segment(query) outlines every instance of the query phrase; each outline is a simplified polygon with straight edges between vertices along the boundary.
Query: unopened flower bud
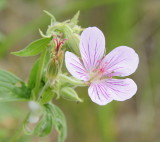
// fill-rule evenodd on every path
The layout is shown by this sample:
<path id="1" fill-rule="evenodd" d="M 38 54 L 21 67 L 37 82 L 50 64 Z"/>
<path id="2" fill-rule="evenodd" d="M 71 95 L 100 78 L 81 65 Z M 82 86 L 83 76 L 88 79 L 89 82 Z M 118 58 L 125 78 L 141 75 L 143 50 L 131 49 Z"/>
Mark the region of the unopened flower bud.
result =
<path id="1" fill-rule="evenodd" d="M 78 94 L 77 94 L 73 88 L 67 87 L 65 87 L 61 89 L 60 93 L 62 97 L 68 100 L 73 101 L 79 102 L 83 102 L 83 100 L 79 98 Z"/>
<path id="2" fill-rule="evenodd" d="M 79 35 L 73 32 L 73 31 L 69 26 L 65 25 L 63 28 L 64 36 L 67 40 L 65 45 L 67 50 L 72 52 L 78 55 L 80 55 L 79 47 L 79 43 L 80 39 L 79 41 Z"/>
<path id="3" fill-rule="evenodd" d="M 50 61 L 47 69 L 47 77 L 49 81 L 50 84 L 54 83 L 55 80 L 58 75 L 61 71 L 62 66 L 63 62 L 64 53 L 65 52 L 62 51 L 58 52 L 58 55 L 54 56 L 53 57 Z"/>
<path id="4" fill-rule="evenodd" d="M 51 61 L 49 63 L 47 70 L 47 77 L 50 83 L 54 81 L 58 74 L 59 64 L 57 59 L 55 58 L 51 59 Z"/>
<path id="5" fill-rule="evenodd" d="M 60 51 L 57 56 L 58 57 L 59 69 L 60 73 L 61 71 L 62 66 L 63 62 L 64 56 L 64 51 Z"/>

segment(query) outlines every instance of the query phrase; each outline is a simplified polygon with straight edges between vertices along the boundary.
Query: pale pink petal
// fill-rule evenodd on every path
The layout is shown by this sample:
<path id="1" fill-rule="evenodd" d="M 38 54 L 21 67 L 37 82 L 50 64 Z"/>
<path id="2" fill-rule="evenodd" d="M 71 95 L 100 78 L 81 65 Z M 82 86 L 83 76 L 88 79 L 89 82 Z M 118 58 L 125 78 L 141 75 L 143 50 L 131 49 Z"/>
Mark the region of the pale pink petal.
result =
<path id="1" fill-rule="evenodd" d="M 99 105 L 105 105 L 112 101 L 113 100 L 112 96 L 108 93 L 108 89 L 104 83 L 92 83 L 89 88 L 88 91 L 88 93 L 90 97 L 93 102 Z"/>
<path id="2" fill-rule="evenodd" d="M 96 27 L 90 27 L 86 29 L 82 32 L 80 40 L 80 50 L 82 58 L 82 59 L 87 70 L 87 71 L 91 71 L 96 68 L 99 63 L 100 63 L 104 53 L 105 47 L 105 38 L 102 32 Z"/>
<path id="3" fill-rule="evenodd" d="M 137 91 L 137 86 L 133 80 L 128 78 L 126 79 L 110 79 L 102 80 L 101 82 L 97 83 L 91 83 L 91 84 L 88 90 L 89 95 L 92 101 L 100 105 L 105 105 L 112 101 L 112 100 L 123 101 L 131 98 Z"/>
<path id="4" fill-rule="evenodd" d="M 112 96 L 113 99 L 119 101 L 123 101 L 131 98 L 137 91 L 137 86 L 133 80 L 128 78 L 126 79 L 109 79 L 105 80 L 104 84 L 105 84 L 108 89 L 108 93 Z"/>
<path id="5" fill-rule="evenodd" d="M 139 60 L 139 58 L 137 54 L 132 48 L 124 46 L 119 46 L 121 47 L 118 47 L 113 50 L 107 55 L 105 57 L 102 61 L 100 67 L 100 68 L 105 66 L 105 68 L 106 72 L 111 73 L 112 73 L 112 76 L 123 76 L 121 77 L 127 76 L 133 73 L 134 73 L 138 66 Z"/>
<path id="6" fill-rule="evenodd" d="M 80 80 L 88 81 L 88 78 L 86 70 L 80 60 L 76 55 L 72 53 L 67 51 L 65 54 L 65 63 L 68 70 L 72 76 Z"/>

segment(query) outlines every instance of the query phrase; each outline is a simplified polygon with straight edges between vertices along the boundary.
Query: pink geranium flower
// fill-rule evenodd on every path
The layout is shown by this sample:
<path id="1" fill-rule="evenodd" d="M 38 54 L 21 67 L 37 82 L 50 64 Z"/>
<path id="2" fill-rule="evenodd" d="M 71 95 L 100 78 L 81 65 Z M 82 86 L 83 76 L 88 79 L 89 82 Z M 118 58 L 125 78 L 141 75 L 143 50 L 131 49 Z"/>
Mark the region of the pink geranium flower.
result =
<path id="1" fill-rule="evenodd" d="M 80 48 L 81 58 L 77 57 L 76 55 L 72 53 L 67 51 L 65 54 L 65 60 L 66 66 L 71 75 L 80 80 L 82 80 L 88 84 L 89 84 L 89 86 L 88 93 L 92 101 L 100 105 L 104 105 L 112 101 L 113 100 L 122 101 L 126 100 L 130 98 L 135 94 L 137 90 L 137 86 L 133 80 L 128 78 L 124 79 L 119 79 L 113 78 L 118 76 L 120 77 L 124 77 L 134 73 L 137 68 L 139 62 L 139 58 L 135 51 L 133 49 L 126 46 L 121 46 L 116 48 L 108 54 L 109 55 L 104 56 L 105 46 L 105 38 L 103 34 L 98 28 L 94 27 L 89 27 L 82 32 L 80 40 Z"/>

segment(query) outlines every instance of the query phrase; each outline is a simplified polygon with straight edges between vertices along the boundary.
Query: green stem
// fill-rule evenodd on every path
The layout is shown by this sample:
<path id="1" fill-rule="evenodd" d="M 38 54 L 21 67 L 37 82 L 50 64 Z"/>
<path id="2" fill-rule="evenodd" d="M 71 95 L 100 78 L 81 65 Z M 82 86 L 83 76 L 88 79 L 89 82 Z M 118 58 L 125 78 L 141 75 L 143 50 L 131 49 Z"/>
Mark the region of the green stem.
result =
<path id="1" fill-rule="evenodd" d="M 59 79 L 69 83 L 76 86 L 87 86 L 87 84 L 86 84 L 82 81 L 78 80 L 74 78 L 69 77 L 63 74 L 60 74 L 59 77 Z"/>
<path id="2" fill-rule="evenodd" d="M 47 49 L 45 49 L 44 52 L 43 51 L 40 57 L 39 65 L 38 69 L 39 67 L 36 78 L 36 82 L 34 90 L 35 97 L 33 98 L 37 98 L 37 93 L 38 95 L 41 80 L 44 67 L 45 57 L 46 57 Z"/>
<path id="3" fill-rule="evenodd" d="M 38 96 L 38 102 L 40 100 L 42 96 L 49 84 L 49 81 L 47 81 L 44 86 L 42 90 L 40 92 Z"/>

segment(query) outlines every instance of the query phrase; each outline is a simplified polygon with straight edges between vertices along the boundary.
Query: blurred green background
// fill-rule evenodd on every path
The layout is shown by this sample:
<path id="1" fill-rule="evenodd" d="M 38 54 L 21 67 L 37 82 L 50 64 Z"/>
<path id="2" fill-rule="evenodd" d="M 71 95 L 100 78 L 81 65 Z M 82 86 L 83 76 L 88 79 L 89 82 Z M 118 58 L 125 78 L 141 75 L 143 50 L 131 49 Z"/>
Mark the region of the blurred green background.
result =
<path id="1" fill-rule="evenodd" d="M 97 26 L 104 32 L 106 38 L 107 52 L 120 45 L 125 45 L 134 48 L 139 55 L 140 59 L 138 70 L 131 76 L 138 85 L 138 92 L 133 98 L 124 102 L 112 102 L 105 106 L 99 106 L 91 102 L 90 98 L 88 97 L 86 88 L 78 88 L 80 97 L 84 99 L 84 103 L 78 104 L 61 99 L 55 103 L 62 109 L 66 116 L 68 125 L 68 137 L 66 142 L 160 142 L 160 77 L 159 73 L 160 67 L 160 0 L 0 0 L 0 68 L 8 70 L 26 80 L 36 57 L 25 58 L 21 58 L 11 55 L 10 52 L 24 48 L 27 44 L 36 39 L 40 38 L 38 30 L 40 28 L 45 31 L 50 21 L 49 17 L 43 13 L 43 10 L 47 10 L 52 13 L 60 21 L 61 21 L 71 18 L 79 9 L 81 13 L 79 23 L 82 27 Z M 28 111 L 28 107 L 26 103 L 19 103 L 0 103 L 0 142 L 7 142 L 19 132 L 17 130 Z M 26 136 L 22 134 L 19 142 L 56 142 L 57 133 L 53 131 L 53 132 L 50 136 L 43 138 L 39 138 L 35 136 Z"/>

